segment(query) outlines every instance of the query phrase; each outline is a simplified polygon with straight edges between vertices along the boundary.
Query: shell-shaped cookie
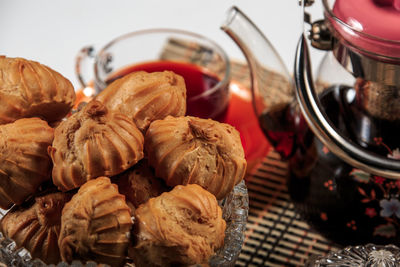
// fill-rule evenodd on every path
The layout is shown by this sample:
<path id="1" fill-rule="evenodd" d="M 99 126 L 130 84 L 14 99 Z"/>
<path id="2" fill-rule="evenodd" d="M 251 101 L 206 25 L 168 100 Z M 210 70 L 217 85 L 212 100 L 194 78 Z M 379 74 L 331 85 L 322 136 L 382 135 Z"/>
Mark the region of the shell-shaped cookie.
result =
<path id="1" fill-rule="evenodd" d="M 121 194 L 125 195 L 128 205 L 132 205 L 133 210 L 153 197 L 159 196 L 164 192 L 169 190 L 162 179 L 156 177 L 154 171 L 148 164 L 147 160 L 144 159 L 126 171 L 114 177 L 113 180 L 118 185 L 119 191 Z"/>
<path id="2" fill-rule="evenodd" d="M 0 125 L 0 207 L 4 209 L 8 209 L 14 204 L 20 204 L 36 191 L 43 182 L 51 179 L 51 171 L 52 163 L 50 158 L 47 153 L 47 149 L 52 143 L 54 134 L 54 130 L 44 121 L 38 118 L 24 118 L 9 124 Z"/>
<path id="3" fill-rule="evenodd" d="M 112 176 L 123 172 L 143 158 L 143 146 L 144 138 L 142 134 L 133 122 L 126 116 L 119 113 L 111 112 L 101 103 L 97 101 L 91 101 L 81 110 L 71 116 L 60 124 L 55 130 L 53 143 L 49 150 L 49 154 L 51 157 L 54 165 L 52 173 L 53 183 L 62 191 L 66 191 L 78 187 L 87 181 L 100 176 Z"/>
<path id="4" fill-rule="evenodd" d="M 116 110 L 130 117 L 136 124 L 141 131 L 145 132 L 151 122 L 158 119 L 162 119 L 169 115 L 174 116 L 183 116 L 186 112 L 186 87 L 183 77 L 170 71 L 148 73 L 143 71 L 139 71 L 127 75 L 113 82 L 100 93 L 95 99 L 100 101 L 106 105 L 109 109 Z"/>
<path id="5" fill-rule="evenodd" d="M 65 206 L 62 213 L 61 222 L 61 229 L 58 242 L 62 259 L 70 263 L 73 260 L 94 260 L 99 263 L 104 263 L 113 266 L 118 266 L 123 262 L 126 255 L 132 223 L 130 214 L 130 210 L 125 201 L 125 197 L 118 193 L 118 189 L 116 185 L 111 183 L 109 178 L 105 177 L 100 177 L 86 182 Z"/>
<path id="6" fill-rule="evenodd" d="M 33 203 L 27 203 L 20 206 L 14 206 L 2 219 L 0 223 L 1 229 L 4 235 L 15 241 L 18 247 L 23 247 L 27 249 L 33 258 L 39 258 L 49 264 L 56 264 L 61 261 L 58 244 L 58 240 L 61 224 L 61 214 L 64 204 L 70 200 L 71 194 L 58 192 L 36 197 Z"/>
<path id="7" fill-rule="evenodd" d="M 134 231 L 137 241 L 136 245 L 129 252 L 138 267 L 145 266 L 187 266 L 187 265 L 207 263 L 210 257 L 216 250 L 222 246 L 224 242 L 226 223 L 223 219 L 221 208 L 219 207 L 215 196 L 196 184 L 191 184 L 184 186 L 176 186 L 172 191 L 164 193 L 158 197 L 152 198 L 147 202 L 139 207 L 135 212 L 135 220 Z"/>
<path id="8" fill-rule="evenodd" d="M 187 116 L 185 117 L 168 117 L 163 120 L 154 121 L 150 126 L 145 136 L 145 150 L 147 154 L 149 163 L 156 171 L 156 176 L 165 180 L 166 184 L 170 186 L 190 184 L 191 183 L 199 184 L 212 193 L 219 199 L 224 198 L 244 177 L 247 164 L 244 156 L 244 152 L 238 131 L 233 126 L 208 119 L 204 119 Z"/>
<path id="9" fill-rule="evenodd" d="M 0 118 L 0 124 L 9 123 L 21 118 L 30 117 L 40 117 L 49 122 L 57 121 L 66 116 L 73 106 L 75 101 L 75 92 L 73 86 L 70 81 L 57 72 L 48 67 L 37 62 L 28 60 L 21 58 L 9 58 L 4 56 L 0 56 Z"/>

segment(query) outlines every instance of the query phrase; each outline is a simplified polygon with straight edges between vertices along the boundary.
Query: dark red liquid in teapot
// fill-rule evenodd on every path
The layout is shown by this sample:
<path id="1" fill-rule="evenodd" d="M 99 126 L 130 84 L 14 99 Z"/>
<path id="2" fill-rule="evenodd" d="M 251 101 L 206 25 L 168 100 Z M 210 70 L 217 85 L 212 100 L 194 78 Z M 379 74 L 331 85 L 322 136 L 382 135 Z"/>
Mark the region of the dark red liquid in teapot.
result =
<path id="1" fill-rule="evenodd" d="M 133 72 L 139 71 L 154 72 L 160 72 L 168 70 L 180 75 L 184 78 L 187 91 L 187 114 L 193 116 L 204 118 L 211 118 L 216 120 L 223 121 L 226 113 L 229 86 L 228 82 L 224 88 L 220 88 L 211 93 L 206 93 L 211 90 L 220 82 L 220 79 L 214 74 L 205 69 L 193 64 L 184 62 L 162 61 L 151 61 L 133 65 L 118 71 L 107 81 L 108 84 L 115 80 Z"/>
<path id="2" fill-rule="evenodd" d="M 295 103 L 289 103 L 276 106 L 263 113 L 259 117 L 259 123 L 264 133 L 277 152 L 285 159 L 286 159 L 292 156 L 298 146 L 303 144 L 305 136 L 308 131 L 308 127 L 304 119 L 297 109 Z"/>
<path id="3" fill-rule="evenodd" d="M 355 89 L 347 86 L 334 86 L 325 90 L 320 96 L 320 102 L 327 116 L 337 130 L 348 139 L 367 149 L 372 152 L 385 156 L 395 157 L 394 152 L 400 148 L 400 120 L 391 121 L 375 118 L 357 106 L 355 99 Z M 268 139 L 279 153 L 285 158 L 289 158 L 299 146 L 303 146 L 307 141 L 309 129 L 295 102 L 289 104 L 277 106 L 263 113 L 259 118 L 260 125 Z"/>
<path id="4" fill-rule="evenodd" d="M 265 134 L 283 157 L 288 158 L 290 174 L 288 180 L 288 189 L 292 200 L 302 217 L 319 232 L 334 242 L 343 245 L 352 245 L 370 243 L 381 244 L 400 243 L 400 214 L 396 213 L 399 206 L 393 205 L 398 203 L 400 192 L 400 182 L 364 172 L 346 163 L 330 151 L 311 131 L 304 122 L 295 104 L 290 104 L 273 109 L 263 114 L 259 119 Z M 372 152 L 385 156 L 397 151 L 400 143 L 398 136 L 400 130 L 399 121 L 387 121 L 373 117 L 357 107 L 354 95 L 354 88 L 345 86 L 332 86 L 318 96 L 323 110 L 335 128 L 346 138 Z M 391 208 L 388 203 L 393 204 Z"/>

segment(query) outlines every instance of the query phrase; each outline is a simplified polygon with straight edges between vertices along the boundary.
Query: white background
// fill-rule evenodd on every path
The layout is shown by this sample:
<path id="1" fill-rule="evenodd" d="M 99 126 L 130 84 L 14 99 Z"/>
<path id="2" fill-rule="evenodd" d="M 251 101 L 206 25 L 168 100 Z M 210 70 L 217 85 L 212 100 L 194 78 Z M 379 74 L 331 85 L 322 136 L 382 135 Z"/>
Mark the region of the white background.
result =
<path id="1" fill-rule="evenodd" d="M 106 0 L 0 0 L 0 55 L 5 55 L 11 57 L 22 57 L 40 62 L 60 72 L 72 82 L 77 89 L 78 83 L 74 68 L 76 54 L 82 46 L 94 44 L 99 48 L 115 37 L 128 32 L 150 28 L 169 27 L 193 31 L 209 37 L 221 45 L 232 58 L 242 59 L 241 52 L 224 32 L 219 28 L 225 20 L 227 10 L 234 5 L 238 7 L 257 25 L 275 47 L 285 63 L 289 71 L 292 72 L 296 45 L 302 30 L 302 9 L 298 4 L 298 0 L 205 0 L 199 1 L 189 0 Z M 321 0 L 317 0 L 311 10 L 314 19 L 322 17 Z M 320 59 L 321 55 L 317 53 L 314 60 L 314 69 Z"/>

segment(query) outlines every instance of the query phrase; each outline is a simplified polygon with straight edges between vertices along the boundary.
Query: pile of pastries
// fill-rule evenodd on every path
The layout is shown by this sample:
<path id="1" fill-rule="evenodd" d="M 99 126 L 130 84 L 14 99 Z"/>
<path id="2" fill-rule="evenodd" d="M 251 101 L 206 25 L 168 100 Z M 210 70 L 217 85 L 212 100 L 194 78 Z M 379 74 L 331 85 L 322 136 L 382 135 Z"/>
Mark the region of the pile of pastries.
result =
<path id="1" fill-rule="evenodd" d="M 186 116 L 186 87 L 183 77 L 169 71 L 148 73 L 141 71 L 129 74 L 113 82 L 91 101 L 75 112 L 71 112 L 76 100 L 73 86 L 65 77 L 48 67 L 30 60 L 0 56 L 0 208 L 9 210 L 0 222 L 0 230 L 5 236 L 14 240 L 18 247 L 25 247 L 34 258 L 39 258 L 49 264 L 56 264 L 61 261 L 94 261 L 114 266 L 123 265 L 127 259 L 133 261 L 136 266 L 181 266 L 207 263 L 210 257 L 223 245 L 226 225 L 217 201 L 224 198 L 243 179 L 246 168 L 246 161 L 238 132 L 230 125 L 207 119 Z"/>

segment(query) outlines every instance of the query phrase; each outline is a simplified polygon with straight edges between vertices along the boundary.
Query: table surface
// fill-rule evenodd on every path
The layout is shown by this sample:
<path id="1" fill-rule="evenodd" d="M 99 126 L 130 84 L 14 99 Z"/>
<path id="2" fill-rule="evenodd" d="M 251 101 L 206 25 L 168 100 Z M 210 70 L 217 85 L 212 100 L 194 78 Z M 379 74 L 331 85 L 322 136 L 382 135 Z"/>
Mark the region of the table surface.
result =
<path id="1" fill-rule="evenodd" d="M 341 249 L 341 247 L 331 242 L 311 228 L 308 223 L 301 218 L 290 198 L 287 186 L 288 163 L 282 160 L 277 152 L 272 149 L 259 164 L 246 178 L 246 183 L 249 194 L 249 215 L 246 230 L 246 237 L 244 245 L 235 266 L 246 266 L 250 267 L 263 266 L 276 267 L 280 266 L 291 267 L 304 266 L 307 262 L 316 257 Z"/>
<path id="2" fill-rule="evenodd" d="M 63 1 L 41 0 L 30 1 L 16 0 L 0 0 L 0 54 L 12 57 L 22 57 L 38 61 L 58 71 L 68 78 L 78 88 L 78 81 L 74 70 L 75 58 L 79 49 L 86 45 L 94 45 L 99 48 L 119 35 L 129 32 L 143 29 L 164 27 L 175 28 L 197 32 L 214 40 L 222 46 L 231 58 L 244 59 L 240 51 L 227 35 L 219 28 L 225 20 L 227 10 L 234 5 L 240 8 L 261 30 L 276 48 L 290 72 L 292 71 L 296 45 L 302 30 L 302 11 L 297 0 L 264 1 L 214 0 L 190 1 L 174 0 L 164 1 L 148 0 L 144 1 L 130 0 L 111 1 L 107 0 L 88 0 L 84 1 L 76 0 Z M 317 1 L 309 10 L 314 20 L 322 16 L 322 6 L 321 1 Z M 322 56 L 321 52 L 315 52 L 315 58 L 317 63 Z"/>

